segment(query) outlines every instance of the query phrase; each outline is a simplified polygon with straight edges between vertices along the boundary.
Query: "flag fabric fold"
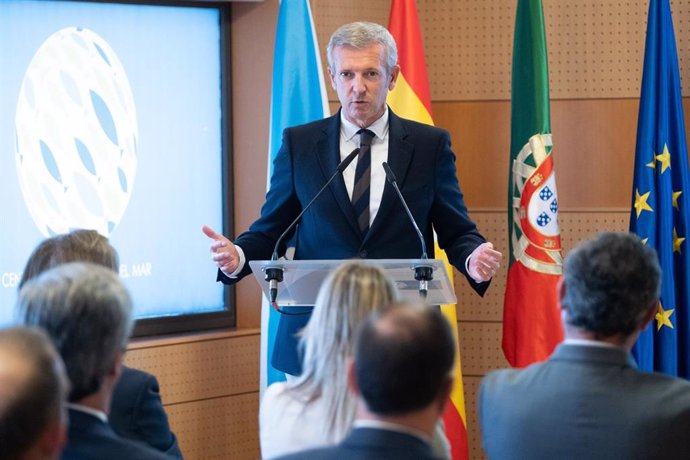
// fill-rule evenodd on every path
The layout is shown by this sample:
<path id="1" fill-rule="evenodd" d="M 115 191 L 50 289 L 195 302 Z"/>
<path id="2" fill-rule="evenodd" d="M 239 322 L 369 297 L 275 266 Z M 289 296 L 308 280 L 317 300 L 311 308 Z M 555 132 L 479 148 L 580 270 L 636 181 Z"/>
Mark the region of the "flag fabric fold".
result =
<path id="1" fill-rule="evenodd" d="M 432 125 L 431 100 L 422 39 L 419 24 L 416 0 L 392 0 L 388 27 L 396 42 L 398 50 L 398 63 L 401 69 L 395 88 L 388 94 L 387 103 L 396 114 L 405 118 Z M 443 418 L 446 435 L 450 443 L 452 459 L 469 459 L 466 417 L 460 355 L 458 350 L 455 368 L 455 384 Z M 442 312 L 451 325 L 454 332 L 456 347 L 458 343 L 456 308 L 454 304 L 440 306 Z M 443 251 L 436 244 L 435 249 L 436 257 L 444 260 L 452 282 L 453 271 Z"/>
<path id="2" fill-rule="evenodd" d="M 512 79 L 511 125 L 511 154 L 509 176 L 508 215 L 510 254 L 504 304 L 502 347 L 506 358 L 512 366 L 521 367 L 545 359 L 562 339 L 562 330 L 557 303 L 556 288 L 562 269 L 560 233 L 558 222 L 558 204 L 552 148 L 550 120 L 548 66 L 543 12 L 541 0 L 518 0 L 514 37 Z"/>
<path id="3" fill-rule="evenodd" d="M 641 369 L 689 378 L 690 366 L 687 355 L 690 347 L 688 308 L 690 281 L 690 251 L 686 240 L 690 221 L 690 212 L 688 206 L 688 159 L 677 52 L 669 0 L 651 0 L 649 7 L 637 135 L 630 221 L 630 231 L 639 235 L 644 242 L 657 250 L 662 271 L 662 289 L 655 319 L 640 336 L 633 349 L 633 354 Z"/>
<path id="4" fill-rule="evenodd" d="M 281 145 L 282 132 L 285 128 L 306 123 L 329 116 L 329 110 L 324 77 L 312 15 L 308 0 L 286 0 L 280 3 L 276 32 L 273 65 L 270 124 L 268 158 L 267 187 L 270 182 L 273 161 Z M 276 381 L 285 380 L 285 374 L 270 367 L 277 326 L 280 314 L 273 310 L 264 299 L 262 310 L 261 372 L 261 389 Z"/>

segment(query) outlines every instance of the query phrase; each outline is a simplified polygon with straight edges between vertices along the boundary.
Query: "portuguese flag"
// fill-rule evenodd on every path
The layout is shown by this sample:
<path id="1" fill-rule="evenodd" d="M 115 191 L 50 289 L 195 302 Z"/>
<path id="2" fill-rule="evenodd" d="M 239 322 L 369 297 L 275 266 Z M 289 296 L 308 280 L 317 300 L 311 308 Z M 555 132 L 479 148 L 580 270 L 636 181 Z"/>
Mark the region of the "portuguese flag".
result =
<path id="1" fill-rule="evenodd" d="M 387 101 L 391 109 L 401 117 L 433 125 L 431 114 L 431 101 L 423 48 L 417 12 L 416 0 L 392 0 L 389 29 L 395 39 L 398 49 L 398 63 L 401 69 L 395 88 L 389 93 Z M 461 372 L 460 354 L 456 352 L 455 383 L 444 417 L 446 435 L 451 445 L 452 459 L 469 459 L 463 384 Z M 451 325 L 455 335 L 456 347 L 458 342 L 456 308 L 454 304 L 440 306 L 444 315 Z M 453 271 L 444 253 L 436 245 L 435 250 L 436 257 L 444 260 L 452 282 Z"/>
<path id="2" fill-rule="evenodd" d="M 560 232 L 558 222 L 558 205 L 552 149 L 550 121 L 548 69 L 545 32 L 541 0 L 518 0 L 514 38 L 512 77 L 511 130 L 511 154 L 509 176 L 508 213 L 510 256 L 504 303 L 502 346 L 507 360 L 512 366 L 522 367 L 547 358 L 562 338 L 560 314 L 557 304 L 556 286 L 562 271 Z"/>

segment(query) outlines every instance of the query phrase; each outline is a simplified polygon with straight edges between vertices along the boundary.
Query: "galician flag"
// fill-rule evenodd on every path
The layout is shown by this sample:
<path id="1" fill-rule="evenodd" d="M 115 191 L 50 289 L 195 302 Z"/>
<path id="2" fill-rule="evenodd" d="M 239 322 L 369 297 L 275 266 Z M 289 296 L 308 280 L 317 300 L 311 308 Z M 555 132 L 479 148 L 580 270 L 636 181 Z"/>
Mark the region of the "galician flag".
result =
<path id="1" fill-rule="evenodd" d="M 511 151 L 508 200 L 508 217 L 510 248 L 509 267 L 504 301 L 503 336 L 502 346 L 507 360 L 512 366 L 522 367 L 547 358 L 562 338 L 562 330 L 557 302 L 556 286 L 562 271 L 562 260 L 560 234 L 558 222 L 558 206 L 550 124 L 549 87 L 546 40 L 541 0 L 518 0 L 514 38 L 512 78 L 511 133 Z"/>
<path id="2" fill-rule="evenodd" d="M 661 294 L 655 319 L 639 337 L 632 351 L 641 369 L 648 371 L 657 371 L 690 379 L 690 251 L 687 240 L 690 226 L 688 155 L 676 44 L 669 0 L 650 0 L 648 16 L 644 66 L 639 111 L 630 225 L 630 231 L 639 235 L 645 243 L 656 249 L 662 270 Z"/>
<path id="3" fill-rule="evenodd" d="M 306 123 L 329 116 L 329 110 L 324 77 L 310 6 L 308 0 L 285 0 L 280 2 L 274 51 L 268 160 L 267 183 L 270 183 L 273 162 L 280 147 L 283 130 L 288 127 Z M 263 388 L 276 381 L 285 380 L 285 374 L 274 369 L 269 364 L 280 314 L 270 307 L 264 298 L 262 310 L 261 366 L 261 387 Z"/>
<path id="4" fill-rule="evenodd" d="M 395 88 L 389 93 L 387 101 L 392 110 L 401 117 L 433 125 L 431 114 L 431 101 L 423 47 L 417 12 L 416 0 L 392 0 L 389 29 L 395 39 L 398 49 L 398 63 L 401 69 Z M 455 370 L 455 382 L 450 401 L 444 414 L 444 423 L 447 437 L 451 445 L 452 459 L 469 459 L 465 406 L 460 357 L 458 349 Z M 442 305 L 442 312 L 451 325 L 455 336 L 456 348 L 458 343 L 456 304 Z M 436 257 L 445 260 L 447 270 L 452 280 L 453 272 L 444 252 L 436 244 L 435 251 Z"/>

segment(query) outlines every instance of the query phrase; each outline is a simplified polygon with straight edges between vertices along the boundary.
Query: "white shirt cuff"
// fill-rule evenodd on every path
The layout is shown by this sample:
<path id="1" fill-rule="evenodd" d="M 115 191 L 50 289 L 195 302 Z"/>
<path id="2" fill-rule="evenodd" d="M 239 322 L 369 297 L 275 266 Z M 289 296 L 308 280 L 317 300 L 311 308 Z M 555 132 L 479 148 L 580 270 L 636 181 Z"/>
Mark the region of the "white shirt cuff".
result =
<path id="1" fill-rule="evenodd" d="M 239 257 L 239 262 L 238 266 L 235 271 L 230 274 L 226 274 L 229 278 L 233 279 L 237 278 L 244 267 L 246 262 L 246 258 L 244 253 L 241 247 L 237 245 L 235 245 L 235 247 L 238 253 Z"/>

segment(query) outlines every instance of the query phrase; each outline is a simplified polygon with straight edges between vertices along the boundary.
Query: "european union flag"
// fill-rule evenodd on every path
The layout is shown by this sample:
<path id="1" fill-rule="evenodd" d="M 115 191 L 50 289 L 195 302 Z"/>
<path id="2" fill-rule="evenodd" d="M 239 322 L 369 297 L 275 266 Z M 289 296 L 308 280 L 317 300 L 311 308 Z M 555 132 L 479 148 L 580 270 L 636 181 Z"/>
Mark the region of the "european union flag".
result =
<path id="1" fill-rule="evenodd" d="M 690 204 L 686 137 L 680 87 L 678 59 L 669 0 L 650 0 L 638 125 L 630 230 L 657 250 L 662 270 L 662 290 L 655 321 L 642 333 L 632 352 L 642 370 L 653 370 L 688 378 L 690 371 L 688 357 L 690 325 L 688 316 L 690 251 L 688 231 L 690 220 Z"/>

